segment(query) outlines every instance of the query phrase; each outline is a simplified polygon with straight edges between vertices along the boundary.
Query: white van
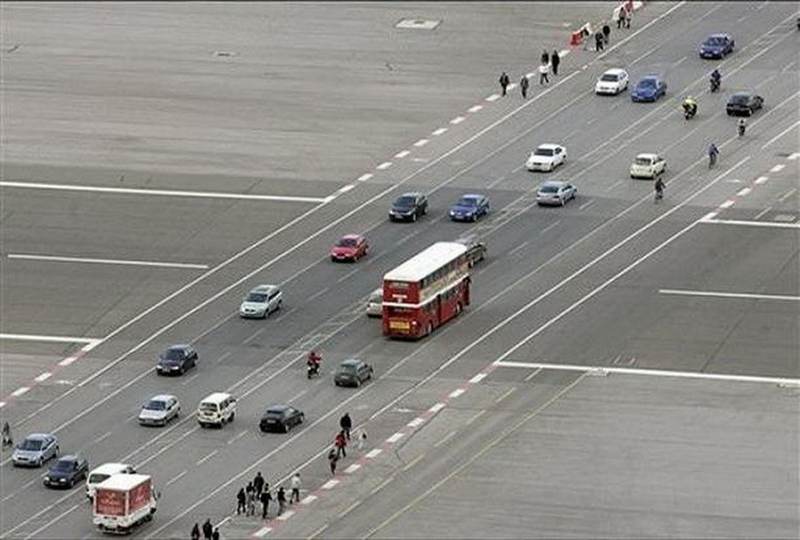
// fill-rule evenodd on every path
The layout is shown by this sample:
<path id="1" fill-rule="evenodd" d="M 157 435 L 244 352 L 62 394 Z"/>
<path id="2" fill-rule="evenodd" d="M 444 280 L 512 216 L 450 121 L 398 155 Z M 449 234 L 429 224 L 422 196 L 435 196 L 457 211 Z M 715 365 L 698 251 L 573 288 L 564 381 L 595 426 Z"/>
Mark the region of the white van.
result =
<path id="1" fill-rule="evenodd" d="M 367 302 L 366 309 L 366 313 L 368 317 L 382 317 L 383 291 L 384 289 L 380 288 L 373 291 L 370 295 Z"/>
<path id="2" fill-rule="evenodd" d="M 88 475 L 86 481 L 86 497 L 93 501 L 96 486 L 112 476 L 118 474 L 135 474 L 135 470 L 131 465 L 120 463 L 106 463 L 92 470 Z"/>
<path id="3" fill-rule="evenodd" d="M 207 427 L 213 425 L 221 427 L 225 424 L 234 420 L 236 408 L 236 398 L 227 393 L 222 392 L 218 392 L 210 395 L 203 399 L 198 406 L 197 413 L 197 420 L 201 427 Z"/>

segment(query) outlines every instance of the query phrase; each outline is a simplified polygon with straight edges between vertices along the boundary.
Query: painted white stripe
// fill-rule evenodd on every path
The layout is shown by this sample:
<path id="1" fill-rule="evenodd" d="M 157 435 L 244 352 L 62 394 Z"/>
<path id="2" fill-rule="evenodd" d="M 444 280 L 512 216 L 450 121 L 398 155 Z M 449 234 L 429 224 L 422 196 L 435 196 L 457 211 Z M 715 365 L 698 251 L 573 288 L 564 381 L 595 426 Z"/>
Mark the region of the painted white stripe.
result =
<path id="1" fill-rule="evenodd" d="M 429 142 L 428 139 L 421 139 L 419 140 L 412 145 L 416 147 L 421 147 L 425 145 Z"/>
<path id="2" fill-rule="evenodd" d="M 351 184 L 349 184 L 344 186 L 337 191 L 337 193 L 342 194 L 354 189 L 355 185 Z"/>
<path id="3" fill-rule="evenodd" d="M 200 465 L 210 459 L 218 453 L 218 450 L 215 450 L 210 453 L 196 462 L 196 465 Z"/>
<path id="4" fill-rule="evenodd" d="M 281 521 L 285 521 L 291 518 L 295 513 L 294 511 L 290 510 L 289 510 L 277 517 L 277 519 Z"/>
<path id="5" fill-rule="evenodd" d="M 674 289 L 660 289 L 659 294 L 674 295 L 696 296 L 707 297 L 731 298 L 742 299 L 756 299 L 786 301 L 800 301 L 800 296 L 762 294 L 750 293 L 732 293 L 708 291 L 678 290 Z"/>
<path id="6" fill-rule="evenodd" d="M 778 199 L 780 202 L 784 202 L 785 200 L 789 198 L 797 192 L 797 188 L 793 188 L 793 189 L 789 191 L 782 196 Z"/>
<path id="7" fill-rule="evenodd" d="M 797 152 L 793 153 L 786 158 L 789 160 L 797 160 L 799 156 L 800 158 L 800 153 Z"/>
<path id="8" fill-rule="evenodd" d="M 369 173 L 368 173 L 361 175 L 357 180 L 357 181 L 362 182 L 364 182 L 372 178 L 373 176 L 373 174 Z"/>
<path id="9" fill-rule="evenodd" d="M 34 381 L 38 383 L 40 383 L 46 380 L 52 376 L 52 373 L 48 372 L 45 372 L 35 378 Z"/>
<path id="10" fill-rule="evenodd" d="M 795 229 L 800 228 L 800 223 L 789 223 L 775 222 L 753 221 L 729 220 L 715 219 L 703 219 L 700 223 L 747 226 L 760 227 L 784 228 Z"/>
<path id="11" fill-rule="evenodd" d="M 89 343 L 81 347 L 81 351 L 85 352 L 89 352 L 95 348 L 99 345 L 101 341 L 100 340 L 96 340 L 94 341 Z"/>
<path id="12" fill-rule="evenodd" d="M 439 128 L 432 132 L 433 137 L 434 136 L 438 136 L 443 134 L 448 131 L 448 128 Z"/>
<path id="13" fill-rule="evenodd" d="M 177 263 L 146 261 L 107 259 L 85 258 L 73 257 L 24 254 L 8 254 L 9 259 L 31 260 L 57 262 L 96 264 L 123 265 L 132 266 L 160 267 L 165 268 L 202 269 L 208 269 L 209 265 L 182 263 Z"/>
<path id="14" fill-rule="evenodd" d="M 468 381 L 473 384 L 474 384 L 479 382 L 484 379 L 487 375 L 486 373 L 479 373 L 473 377 Z"/>
<path id="15" fill-rule="evenodd" d="M 272 529 L 269 527 L 264 526 L 260 529 L 254 533 L 254 535 L 260 538 L 261 538 L 267 535 Z"/>
<path id="16" fill-rule="evenodd" d="M 701 217 L 701 222 L 703 221 L 710 220 L 714 219 L 718 214 L 718 212 L 711 212 L 707 214 L 702 218 Z"/>
<path id="17" fill-rule="evenodd" d="M 410 151 L 408 150 L 404 150 L 399 152 L 393 157 L 398 158 L 403 158 L 409 155 L 410 153 Z"/>
<path id="18" fill-rule="evenodd" d="M 536 75 L 535 72 L 530 72 L 525 75 L 527 79 L 528 78 L 532 78 Z"/>
<path id="19" fill-rule="evenodd" d="M 337 485 L 339 484 L 339 480 L 335 479 L 331 479 L 322 486 L 321 489 L 325 490 L 329 490 L 333 488 Z"/>
<path id="20" fill-rule="evenodd" d="M 0 334 L 0 340 L 31 341 L 66 343 L 98 343 L 100 340 L 92 338 L 57 336 L 31 335 L 23 334 Z"/>
<path id="21" fill-rule="evenodd" d="M 258 200 L 284 202 L 324 203 L 326 198 L 313 197 L 264 195 L 211 192 L 198 192 L 174 190 L 160 190 L 95 186 L 88 186 L 44 183 L 0 181 L 0 187 L 64 191 L 109 193 L 116 194 L 125 194 L 145 196 L 163 196 L 197 198 L 209 198 L 243 200 Z"/>
<path id="22" fill-rule="evenodd" d="M 790 385 L 800 385 L 800 379 L 739 375 L 708 373 L 630 368 L 599 366 L 533 363 L 510 361 L 500 361 L 495 364 L 503 367 L 533 369 L 537 368 L 546 369 L 568 371 L 595 372 L 610 374 L 637 375 L 644 376 L 669 377 L 694 379 L 763 383 Z"/>
<path id="23" fill-rule="evenodd" d="M 793 124 L 772 138 L 766 143 L 761 147 L 762 150 L 768 147 L 774 142 L 793 129 L 800 125 L 800 121 L 798 121 Z"/>
<path id="24" fill-rule="evenodd" d="M 16 397 L 18 397 L 26 393 L 30 390 L 30 387 L 21 387 L 11 393 L 11 396 Z"/>
<path id="25" fill-rule="evenodd" d="M 317 496 L 311 494 L 302 499 L 300 504 L 305 505 L 306 505 L 313 503 L 316 499 L 317 501 Z"/>
<path id="26" fill-rule="evenodd" d="M 6 402 L 4 401 L 0 401 L 0 408 L 3 408 L 6 404 Z"/>
<path id="27" fill-rule="evenodd" d="M 753 219 L 758 220 L 772 210 L 771 206 L 765 208 L 755 215 Z"/>
<path id="28" fill-rule="evenodd" d="M 421 425 L 425 422 L 425 418 L 417 417 L 408 423 L 407 426 L 412 428 L 416 428 Z"/>
<path id="29" fill-rule="evenodd" d="M 480 111 L 484 107 L 481 105 L 474 105 L 468 109 L 468 112 L 473 113 Z"/>
<path id="30" fill-rule="evenodd" d="M 779 172 L 785 168 L 785 164 L 777 164 L 771 168 L 770 171 L 771 172 Z"/>
<path id="31" fill-rule="evenodd" d="M 517 87 L 517 83 L 512 83 L 508 85 L 507 90 L 510 91 Z"/>
<path id="32" fill-rule="evenodd" d="M 765 176 L 760 176 L 755 180 L 755 184 L 761 185 L 767 182 L 769 178 Z"/>
<path id="33" fill-rule="evenodd" d="M 384 170 L 392 166 L 392 162 L 384 162 L 375 167 L 379 170 Z"/>
<path id="34" fill-rule="evenodd" d="M 351 474 L 355 472 L 361 468 L 361 465 L 357 463 L 353 463 L 355 464 L 352 464 L 343 471 L 347 474 Z"/>
<path id="35" fill-rule="evenodd" d="M 377 448 L 372 450 L 365 455 L 366 458 L 373 459 L 379 455 L 383 450 L 379 448 Z"/>
<path id="36" fill-rule="evenodd" d="M 460 388 L 459 388 L 450 393 L 449 396 L 451 398 L 456 398 L 463 394 L 464 392 L 464 390 Z"/>
<path id="37" fill-rule="evenodd" d="M 58 363 L 58 365 L 64 367 L 68 366 L 73 363 L 77 360 L 77 357 L 73 356 L 64 359 Z"/>
<path id="38" fill-rule="evenodd" d="M 465 119 L 464 117 L 460 116 L 458 116 L 450 121 L 450 124 L 456 125 L 464 121 Z"/>
<path id="39" fill-rule="evenodd" d="M 560 51 L 559 50 L 558 56 L 562 58 L 570 53 L 570 51 L 569 49 L 565 49 Z"/>
<path id="40" fill-rule="evenodd" d="M 735 201 L 729 199 L 719 205 L 719 208 L 727 209 L 735 204 Z"/>
<path id="41" fill-rule="evenodd" d="M 429 408 L 429 412 L 435 414 L 445 407 L 446 405 L 445 403 L 439 402 Z"/>
<path id="42" fill-rule="evenodd" d="M 386 442 L 390 443 L 394 443 L 401 439 L 404 435 L 404 434 L 399 432 L 394 434 L 386 439 Z"/>
<path id="43" fill-rule="evenodd" d="M 749 194 L 752 190 L 752 188 L 746 187 L 737 192 L 737 196 L 745 196 Z"/>
<path id="44" fill-rule="evenodd" d="M 500 95 L 498 94 L 493 94 L 484 99 L 486 100 L 484 101 L 491 102 L 495 101 L 500 98 Z"/>

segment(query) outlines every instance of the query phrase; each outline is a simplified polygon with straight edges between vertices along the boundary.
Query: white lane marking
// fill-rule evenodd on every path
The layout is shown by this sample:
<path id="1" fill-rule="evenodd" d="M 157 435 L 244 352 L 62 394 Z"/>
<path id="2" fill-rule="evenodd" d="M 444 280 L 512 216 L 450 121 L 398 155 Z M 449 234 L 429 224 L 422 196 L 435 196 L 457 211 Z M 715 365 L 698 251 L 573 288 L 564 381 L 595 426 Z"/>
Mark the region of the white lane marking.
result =
<path id="1" fill-rule="evenodd" d="M 434 405 L 428 409 L 432 414 L 436 414 L 438 412 L 446 406 L 446 404 L 441 402 L 439 402 Z"/>
<path id="2" fill-rule="evenodd" d="M 673 68 L 674 67 L 680 64 L 688 58 L 688 55 L 686 55 L 681 58 L 673 63 L 672 64 Z"/>
<path id="3" fill-rule="evenodd" d="M 331 287 L 326 287 L 308 298 L 307 303 L 309 303 L 327 292 L 330 288 Z"/>
<path id="4" fill-rule="evenodd" d="M 606 188 L 606 191 L 610 191 L 614 189 L 617 186 L 623 183 L 623 180 L 618 180 Z"/>
<path id="5" fill-rule="evenodd" d="M 737 192 L 737 196 L 743 197 L 744 196 L 748 195 L 752 190 L 752 188 L 746 187 Z"/>
<path id="6" fill-rule="evenodd" d="M 302 505 L 306 505 L 310 504 L 315 501 L 318 497 L 312 494 L 310 494 L 300 501 L 301 506 Z"/>
<path id="7" fill-rule="evenodd" d="M 254 533 L 254 535 L 260 538 L 262 538 L 272 531 L 272 528 L 264 526 Z"/>
<path id="8" fill-rule="evenodd" d="M 58 336 L 33 335 L 23 334 L 4 334 L 0 334 L 0 340 L 32 341 L 63 343 L 95 343 L 100 341 L 99 339 L 89 338 Z"/>
<path id="9" fill-rule="evenodd" d="M 394 155 L 394 158 L 401 159 L 409 155 L 411 151 L 407 150 L 403 150 Z"/>
<path id="10" fill-rule="evenodd" d="M 446 436 L 435 443 L 433 444 L 434 448 L 438 448 L 440 446 L 444 444 L 448 441 L 454 436 L 456 435 L 457 431 L 454 430 L 449 433 Z"/>
<path id="11" fill-rule="evenodd" d="M 757 220 L 759 219 L 772 210 L 772 206 L 768 206 L 754 216 L 754 219 Z"/>
<path id="12" fill-rule="evenodd" d="M 294 511 L 290 510 L 289 510 L 277 517 L 277 520 L 284 521 L 285 521 L 291 518 L 295 513 Z"/>
<path id="13" fill-rule="evenodd" d="M 456 125 L 464 121 L 466 117 L 458 116 L 456 117 L 450 121 L 450 124 Z"/>
<path id="14" fill-rule="evenodd" d="M 64 367 L 68 366 L 77 360 L 77 357 L 73 356 L 71 356 L 66 358 L 59 362 L 58 363 L 59 366 Z"/>
<path id="15" fill-rule="evenodd" d="M 439 128 L 432 132 L 432 135 L 435 136 L 439 136 L 443 134 L 448 131 L 448 128 L 447 128 L 441 127 L 443 128 Z"/>
<path id="16" fill-rule="evenodd" d="M 187 474 L 188 470 L 184 470 L 169 480 L 165 483 L 165 487 L 167 487 L 176 482 L 182 477 Z"/>
<path id="17" fill-rule="evenodd" d="M 531 73 L 526 73 L 525 77 L 529 79 L 535 77 L 536 73 L 534 72 L 529 72 Z"/>
<path id="18" fill-rule="evenodd" d="M 247 345 L 267 330 L 267 329 L 266 325 L 260 329 L 256 331 L 244 340 L 243 340 L 242 344 Z"/>
<path id="19" fill-rule="evenodd" d="M 785 168 L 785 164 L 777 164 L 771 168 L 770 171 L 771 172 L 779 172 Z"/>
<path id="20" fill-rule="evenodd" d="M 502 367 L 531 369 L 536 368 L 566 371 L 597 372 L 613 374 L 683 378 L 693 379 L 716 380 L 738 382 L 747 382 L 792 385 L 800 385 L 800 379 L 725 374 L 693 372 L 647 369 L 601 366 L 559 364 L 534 363 L 511 361 L 502 361 L 495 364 Z"/>
<path id="21" fill-rule="evenodd" d="M 222 354 L 216 361 L 216 363 L 220 363 L 232 355 L 232 351 L 227 351 L 227 352 Z"/>
<path id="22" fill-rule="evenodd" d="M 21 387 L 11 393 L 11 396 L 16 397 L 23 395 L 28 392 L 31 388 L 29 387 Z"/>
<path id="23" fill-rule="evenodd" d="M 344 281 L 356 273 L 360 270 L 359 268 L 355 268 L 338 279 L 337 278 L 337 283 L 343 282 Z"/>
<path id="24" fill-rule="evenodd" d="M 392 162 L 384 162 L 375 167 L 379 170 L 384 170 L 392 166 Z"/>
<path id="25" fill-rule="evenodd" d="M 468 109 L 468 112 L 473 113 L 480 111 L 483 107 L 483 105 L 474 105 Z"/>
<path id="26" fill-rule="evenodd" d="M 112 431 L 107 431 L 107 432 L 93 440 L 91 444 L 97 444 L 112 435 Z"/>
<path id="27" fill-rule="evenodd" d="M 525 164 L 524 163 L 520 165 L 513 169 L 511 170 L 512 174 L 517 172 L 523 168 L 524 166 L 525 168 Z"/>
<path id="28" fill-rule="evenodd" d="M 512 83 L 508 85 L 507 90 L 510 91 L 511 91 L 517 87 L 517 83 Z"/>
<path id="29" fill-rule="evenodd" d="M 243 431 L 233 437 L 227 441 L 226 442 L 227 445 L 230 445 L 234 443 L 238 440 L 240 439 L 247 434 L 247 430 L 243 430 Z"/>
<path id="30" fill-rule="evenodd" d="M 788 132 L 800 125 L 800 121 L 798 121 L 793 124 L 772 138 L 760 148 L 765 149 Z"/>
<path id="31" fill-rule="evenodd" d="M 327 482 L 321 486 L 321 489 L 325 490 L 329 490 L 333 488 L 337 485 L 339 484 L 339 480 L 335 479 L 332 479 Z"/>
<path id="32" fill-rule="evenodd" d="M 523 382 L 528 382 L 533 378 L 539 374 L 543 370 L 540 368 L 536 368 L 538 369 L 533 370 L 530 374 L 526 376 Z"/>
<path id="33" fill-rule="evenodd" d="M 579 206 L 579 210 L 583 210 L 596 202 L 595 201 L 594 199 L 591 200 Z"/>
<path id="34" fill-rule="evenodd" d="M 796 152 L 794 152 L 787 157 L 787 160 L 791 160 L 793 161 L 798 159 L 799 156 L 800 158 L 800 153 Z"/>
<path id="35" fill-rule="evenodd" d="M 258 200 L 280 202 L 320 203 L 325 201 L 325 198 L 315 197 L 291 196 L 262 195 L 216 192 L 200 192 L 173 190 L 158 190 L 146 189 L 93 186 L 26 182 L 0 181 L 0 188 L 14 188 L 48 190 L 121 194 L 148 196 L 162 196 L 196 198 L 209 198 L 243 200 Z"/>
<path id="36" fill-rule="evenodd" d="M 557 220 L 540 231 L 540 234 L 545 234 L 557 226 L 561 223 L 561 220 Z"/>
<path id="37" fill-rule="evenodd" d="M 530 241 L 526 239 L 526 241 L 520 244 L 509 252 L 507 256 L 512 256 L 526 247 Z"/>
<path id="38" fill-rule="evenodd" d="M 366 173 L 357 178 L 357 181 L 362 182 L 364 182 L 372 178 L 373 176 L 374 175 L 370 173 Z"/>
<path id="39" fill-rule="evenodd" d="M 407 426 L 412 428 L 416 428 L 424 423 L 425 423 L 425 419 L 420 417 L 417 417 L 408 423 Z"/>
<path id="40" fill-rule="evenodd" d="M 355 188 L 355 185 L 351 184 L 348 184 L 339 189 L 336 193 L 339 194 L 343 194 Z"/>
<path id="41" fill-rule="evenodd" d="M 351 474 L 355 472 L 361 468 L 361 465 L 357 463 L 353 463 L 355 464 L 352 464 L 343 471 L 347 474 Z"/>
<path id="42" fill-rule="evenodd" d="M 570 50 L 568 49 L 563 49 L 565 50 L 560 50 L 558 54 L 559 57 L 562 58 L 570 53 Z"/>
<path id="43" fill-rule="evenodd" d="M 392 444 L 396 442 L 401 439 L 404 435 L 403 433 L 399 432 L 397 432 L 392 435 L 386 439 L 386 442 Z"/>
<path id="44" fill-rule="evenodd" d="M 62 518 L 76 509 L 80 506 L 80 502 L 75 504 L 54 518 L 38 529 L 24 537 L 26 540 L 33 537 L 40 532 L 48 528 L 52 525 L 62 520 Z"/>
<path id="45" fill-rule="evenodd" d="M 218 453 L 218 450 L 215 450 L 210 453 L 196 462 L 196 465 L 200 465 L 210 459 Z"/>
<path id="46" fill-rule="evenodd" d="M 477 384 L 478 383 L 486 377 L 488 377 L 486 373 L 481 372 L 474 376 L 469 380 L 469 383 L 473 384 Z"/>
<path id="47" fill-rule="evenodd" d="M 732 207 L 735 203 L 735 201 L 731 199 L 725 201 L 719 205 L 719 208 L 726 209 Z"/>
<path id="48" fill-rule="evenodd" d="M 760 176 L 755 180 L 755 184 L 761 185 L 767 182 L 769 178 L 765 176 Z"/>
<path id="49" fill-rule="evenodd" d="M 778 295 L 750 293 L 733 293 L 710 291 L 684 290 L 674 289 L 659 289 L 659 294 L 674 295 L 712 297 L 725 298 L 748 299 L 768 300 L 791 301 L 800 301 L 800 296 Z"/>
<path id="50" fill-rule="evenodd" d="M 498 94 L 493 94 L 484 99 L 488 102 L 493 102 L 500 98 L 500 95 Z"/>
<path id="51" fill-rule="evenodd" d="M 787 192 L 777 200 L 781 201 L 779 202 L 784 202 L 784 201 L 792 196 L 798 191 L 795 187 Z"/>
<path id="52" fill-rule="evenodd" d="M 469 426 L 471 424 L 480 417 L 487 412 L 486 409 L 483 409 L 471 417 L 465 422 L 465 426 Z"/>
<path id="53" fill-rule="evenodd" d="M 502 395 L 495 399 L 495 403 L 498 403 L 502 401 L 513 393 L 513 392 L 517 389 L 512 387 Z"/>
<path id="54" fill-rule="evenodd" d="M 48 372 L 45 372 L 35 378 L 34 379 L 35 382 L 40 383 L 46 380 L 52 376 L 52 373 Z"/>
<path id="55" fill-rule="evenodd" d="M 297 402 L 298 399 L 304 395 L 310 390 L 306 389 L 301 391 L 295 395 L 293 397 L 289 398 L 288 403 L 293 403 Z"/>
<path id="56" fill-rule="evenodd" d="M 428 139 L 420 139 L 413 144 L 413 146 L 418 147 L 420 147 L 424 146 L 429 142 Z"/>
<path id="57" fill-rule="evenodd" d="M 8 254 L 8 259 L 74 263 L 101 264 L 170 268 L 199 269 L 208 269 L 209 265 L 198 264 L 162 262 L 129 260 L 91 258 L 41 255 L 25 254 Z"/>
<path id="58" fill-rule="evenodd" d="M 456 398 L 463 394 L 465 392 L 463 389 L 459 388 L 450 393 L 449 396 L 451 398 Z"/>
<path id="59" fill-rule="evenodd" d="M 782 228 L 795 229 L 800 228 L 800 223 L 788 223 L 776 222 L 754 221 L 731 220 L 713 219 L 702 219 L 701 223 L 727 225 L 747 226 L 773 228 Z"/>
<path id="60" fill-rule="evenodd" d="M 365 456 L 366 458 L 373 459 L 383 452 L 382 451 L 379 447 L 368 452 Z"/>

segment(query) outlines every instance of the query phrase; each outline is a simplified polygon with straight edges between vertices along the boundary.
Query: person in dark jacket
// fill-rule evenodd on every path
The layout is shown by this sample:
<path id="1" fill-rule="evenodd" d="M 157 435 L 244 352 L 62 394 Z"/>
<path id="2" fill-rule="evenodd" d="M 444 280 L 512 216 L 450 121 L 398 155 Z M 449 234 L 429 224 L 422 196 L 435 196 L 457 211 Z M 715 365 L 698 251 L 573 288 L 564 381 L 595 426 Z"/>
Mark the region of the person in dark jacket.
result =
<path id="1" fill-rule="evenodd" d="M 211 540 L 213 531 L 213 526 L 211 523 L 210 519 L 207 519 L 205 523 L 203 524 L 202 529 L 204 538 L 208 540 Z"/>
<path id="2" fill-rule="evenodd" d="M 259 470 L 254 478 L 252 483 L 255 491 L 255 498 L 260 500 L 261 493 L 263 489 L 264 485 L 264 479 Z"/>
<path id="3" fill-rule="evenodd" d="M 286 503 L 285 490 L 283 486 L 278 489 L 277 493 L 278 511 L 278 515 L 282 515 L 285 508 Z"/>
<path id="4" fill-rule="evenodd" d="M 501 86 L 502 91 L 502 95 L 505 96 L 507 95 L 507 87 L 508 87 L 510 83 L 510 79 L 507 73 L 503 71 L 499 79 L 499 82 Z"/>
<path id="5" fill-rule="evenodd" d="M 595 33 L 596 51 L 603 51 L 604 47 L 603 43 L 604 41 L 603 34 L 600 32 Z"/>
<path id="6" fill-rule="evenodd" d="M 347 440 L 350 441 L 350 432 L 352 428 L 352 420 L 347 412 L 340 418 L 340 427 L 343 431 Z"/>
<path id="7" fill-rule="evenodd" d="M 608 44 L 609 42 L 611 29 L 609 25 L 605 22 L 602 28 L 602 31 L 604 38 L 605 43 Z"/>
<path id="8" fill-rule="evenodd" d="M 246 494 L 244 488 L 240 488 L 239 492 L 237 494 L 237 507 L 236 514 L 238 515 L 241 513 L 246 513 Z"/>
<path id="9" fill-rule="evenodd" d="M 331 448 L 329 452 L 328 457 L 330 467 L 331 475 L 335 475 L 338 460 L 338 456 L 335 448 Z"/>
<path id="10" fill-rule="evenodd" d="M 269 503 L 271 502 L 272 498 L 269 488 L 269 484 L 266 483 L 261 493 L 260 497 L 260 501 L 262 505 L 262 519 L 267 519 L 268 513 Z"/>
<path id="11" fill-rule="evenodd" d="M 552 72 L 554 76 L 559 74 L 558 73 L 558 67 L 560 63 L 560 57 L 558 53 L 558 51 L 554 50 L 551 57 L 551 62 Z"/>
<path id="12" fill-rule="evenodd" d="M 523 75 L 519 83 L 520 88 L 522 97 L 524 99 L 526 99 L 529 86 L 529 81 L 527 77 Z"/>
<path id="13" fill-rule="evenodd" d="M 549 54 L 545 48 L 545 51 L 544 49 L 540 58 L 540 62 L 543 64 L 547 64 L 551 61 L 550 60 Z"/>
<path id="14" fill-rule="evenodd" d="M 214 528 L 213 532 L 212 533 L 211 540 L 220 540 L 219 528 Z"/>
<path id="15" fill-rule="evenodd" d="M 200 538 L 201 533 L 200 532 L 200 528 L 198 523 L 195 523 L 192 529 L 191 530 L 191 540 L 199 540 Z"/>

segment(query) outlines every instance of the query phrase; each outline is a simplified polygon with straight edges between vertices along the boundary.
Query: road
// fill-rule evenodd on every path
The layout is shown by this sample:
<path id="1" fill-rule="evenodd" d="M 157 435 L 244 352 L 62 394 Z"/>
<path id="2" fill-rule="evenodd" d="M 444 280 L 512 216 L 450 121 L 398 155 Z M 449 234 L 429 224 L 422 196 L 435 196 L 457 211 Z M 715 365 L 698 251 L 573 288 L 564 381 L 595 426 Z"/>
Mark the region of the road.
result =
<path id="1" fill-rule="evenodd" d="M 673 3 L 646 5 L 629 31 L 615 31 L 605 54 L 573 49 L 564 57 L 560 76 L 529 98 L 492 98 L 493 87 L 455 85 L 461 72 L 441 75 L 436 99 L 390 128 L 342 125 L 342 139 L 369 131 L 370 165 L 311 142 L 322 162 L 335 164 L 317 177 L 303 168 L 318 162 L 317 153 L 295 155 L 301 176 L 254 181 L 222 167 L 217 154 L 201 167 L 232 179 L 186 175 L 193 167 L 166 158 L 154 187 L 132 157 L 130 176 L 96 167 L 88 154 L 86 169 L 24 159 L 6 166 L 3 181 L 109 187 L 118 192 L 4 187 L 4 334 L 76 337 L 77 342 L 4 340 L 3 397 L 16 432 L 53 430 L 65 451 L 83 451 L 93 464 L 124 460 L 153 475 L 163 494 L 157 518 L 136 534 L 148 538 L 184 538 L 194 522 L 212 518 L 226 538 L 281 537 L 734 536 L 796 537 L 798 528 L 798 222 L 798 40 L 793 3 Z M 385 272 L 436 240 L 453 239 L 468 230 L 487 238 L 490 257 L 473 272 L 473 305 L 460 318 L 418 343 L 386 341 L 377 322 L 363 317 L 363 301 Z M 82 493 L 45 491 L 36 472 L 14 469 L 3 459 L 3 537 L 85 538 L 95 535 Z M 273 486 L 298 469 L 302 473 L 304 503 L 278 519 L 232 516 L 236 491 L 260 470 Z M 590 91 L 601 71 L 620 64 L 636 79 L 655 70 L 666 75 L 670 93 L 656 104 L 633 104 L 626 95 L 602 99 Z M 326 375 L 343 357 L 362 356 L 375 366 L 377 378 L 360 389 L 335 388 L 328 377 L 307 381 L 301 360 L 312 345 L 324 350 Z M 737 51 L 721 63 L 723 93 L 707 94 L 709 63 L 696 57 L 693 44 L 720 27 L 735 28 Z M 240 321 L 234 312 L 245 291 L 260 282 L 280 283 L 286 293 L 285 310 L 266 321 Z M 203 395 L 223 388 L 240 397 L 236 421 L 220 430 L 199 429 L 190 412 Z M 369 433 L 367 448 L 351 451 L 332 480 L 323 456 L 345 410 Z M 166 429 L 139 428 L 134 417 L 145 398 L 164 391 L 179 395 L 186 414 Z M 153 359 L 167 345 L 190 341 L 202 355 L 197 371 L 172 380 L 154 376 Z M 637 152 L 659 151 L 668 161 L 666 198 L 653 205 L 651 182 L 629 180 L 626 169 Z M 432 212 L 416 224 L 388 224 L 385 211 L 392 198 L 407 188 L 429 192 Z M 733 89 L 753 89 L 766 97 L 766 108 L 750 119 L 746 138 L 739 139 L 723 105 Z M 462 191 L 488 192 L 494 213 L 476 226 L 450 223 L 444 210 Z M 308 423 L 287 435 L 262 435 L 256 426 L 267 404 L 289 402 L 305 411 Z M 331 264 L 324 255 L 337 236 L 354 230 L 368 235 L 374 250 L 356 266 Z M 568 147 L 569 162 L 550 176 L 519 168 L 532 146 L 555 141 Z M 562 208 L 535 207 L 535 188 L 542 177 L 568 180 L 579 187 L 579 199 Z M 8 257 L 31 253 L 191 265 L 196 267 L 57 262 Z M 469 18 L 456 7 L 434 36 L 453 36 Z M 676 110 L 687 93 L 699 99 L 699 116 L 687 123 Z M 377 114 L 399 115 L 416 96 L 410 90 Z M 705 148 L 713 139 L 723 152 L 715 170 L 706 168 Z M 182 195 L 137 194 L 118 191 L 122 187 L 179 191 Z M 49 363 L 52 375 L 30 384 Z M 479 56 L 484 67 L 493 61 L 490 50 Z M 484 17 L 507 17 L 482 6 Z M 255 166 L 279 171 L 277 162 Z"/>

